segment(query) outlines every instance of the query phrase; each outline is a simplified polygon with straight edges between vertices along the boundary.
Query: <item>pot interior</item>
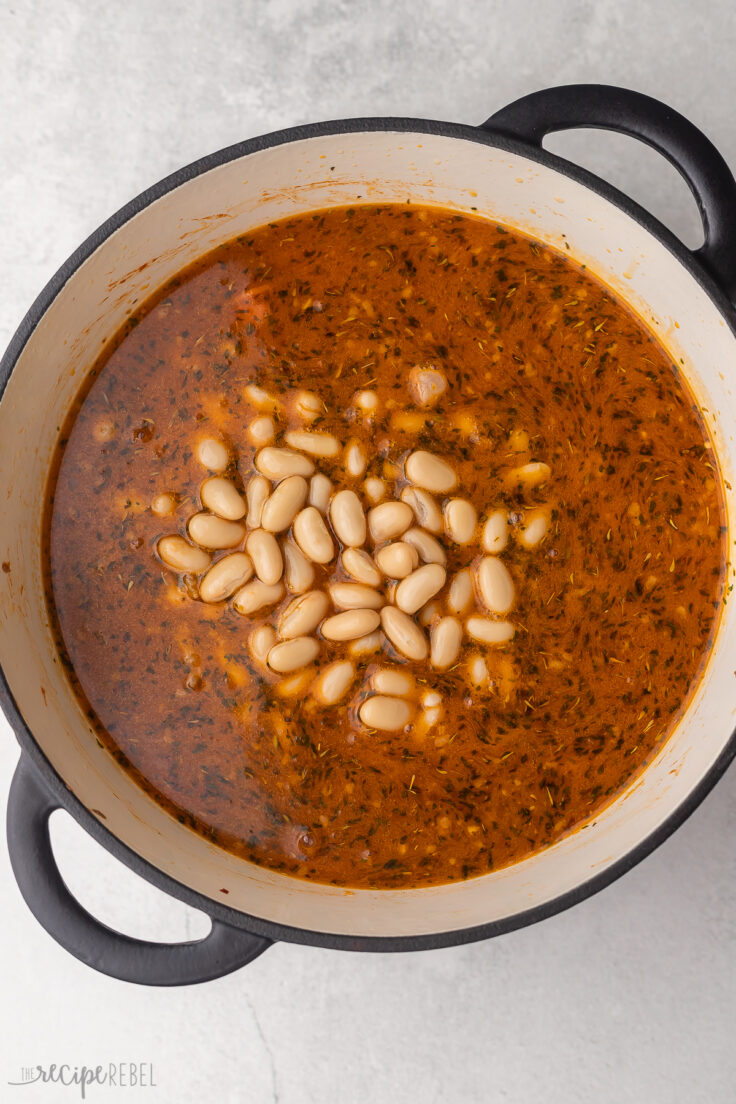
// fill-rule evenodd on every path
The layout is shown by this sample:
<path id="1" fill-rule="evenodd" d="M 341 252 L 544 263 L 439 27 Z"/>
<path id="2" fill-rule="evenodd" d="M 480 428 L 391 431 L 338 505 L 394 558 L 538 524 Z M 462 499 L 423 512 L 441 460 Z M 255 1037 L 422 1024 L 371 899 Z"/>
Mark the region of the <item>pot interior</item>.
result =
<path id="1" fill-rule="evenodd" d="M 565 894 L 618 861 L 659 827 L 708 772 L 734 729 L 733 655 L 736 651 L 736 605 L 726 606 L 706 672 L 678 728 L 650 766 L 591 825 L 521 863 L 462 884 L 401 891 L 342 890 L 286 877 L 236 859 L 179 824 L 142 792 L 99 745 L 65 679 L 53 645 L 43 599 L 40 536 L 45 481 L 57 433 L 88 368 L 127 316 L 151 293 L 184 266 L 215 246 L 268 220 L 331 205 L 387 201 L 432 203 L 487 217 L 534 236 L 584 263 L 645 318 L 680 366 L 707 418 L 725 479 L 730 533 L 735 529 L 736 413 L 732 377 L 736 369 L 736 342 L 729 325 L 698 282 L 654 236 L 616 206 L 550 167 L 468 138 L 418 131 L 368 130 L 303 138 L 240 156 L 193 177 L 143 207 L 101 243 L 61 287 L 23 348 L 0 407 L 0 494 L 5 505 L 0 557 L 10 568 L 0 574 L 0 660 L 18 708 L 47 758 L 77 797 L 116 836 L 155 867 L 208 898 L 265 919 L 310 930 L 354 936 L 408 936 L 448 931 L 508 918 Z"/>

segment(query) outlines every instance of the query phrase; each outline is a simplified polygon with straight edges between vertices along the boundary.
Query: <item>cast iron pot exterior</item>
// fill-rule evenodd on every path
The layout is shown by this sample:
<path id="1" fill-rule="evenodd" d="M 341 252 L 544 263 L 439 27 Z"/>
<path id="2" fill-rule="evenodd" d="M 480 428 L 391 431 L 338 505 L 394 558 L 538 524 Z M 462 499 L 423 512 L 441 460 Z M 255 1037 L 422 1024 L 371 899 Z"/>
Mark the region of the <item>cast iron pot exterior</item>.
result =
<path id="1" fill-rule="evenodd" d="M 153 985 L 190 984 L 221 976 L 253 960 L 274 941 L 282 940 L 346 950 L 397 951 L 428 949 L 479 940 L 533 923 L 585 899 L 630 869 L 670 835 L 700 803 L 736 755 L 736 729 L 695 786 L 658 827 L 610 865 L 553 899 L 488 923 L 422 934 L 381 937 L 313 930 L 249 914 L 208 897 L 173 878 L 123 843 L 78 799 L 49 760 L 21 714 L 4 672 L 0 670 L 0 701 L 21 745 L 21 757 L 11 788 L 8 807 L 8 843 L 13 870 L 27 905 L 53 938 L 82 961 L 116 978 Z M 41 319 L 76 271 L 110 237 L 139 212 L 187 182 L 229 162 L 265 150 L 308 139 L 361 132 L 441 136 L 474 142 L 554 169 L 614 205 L 663 244 L 676 261 L 689 271 L 733 332 L 736 291 L 736 183 L 724 160 L 704 135 L 680 115 L 653 99 L 618 88 L 578 85 L 552 89 L 527 96 L 494 115 L 480 128 L 412 119 L 363 119 L 324 123 L 278 132 L 225 149 L 182 169 L 136 198 L 98 229 L 66 262 L 31 307 L 0 364 L 0 394 L 4 393 L 16 363 Z M 171 946 L 131 939 L 102 925 L 75 900 L 60 877 L 51 849 L 47 820 L 55 808 L 65 808 L 96 839 L 134 871 L 173 896 L 207 913 L 214 922 L 209 936 L 199 941 Z M 660 151 L 684 175 L 698 203 L 705 228 L 705 244 L 693 254 L 640 207 L 592 175 L 541 149 L 541 141 L 550 132 L 581 126 L 611 129 L 637 137 Z"/>

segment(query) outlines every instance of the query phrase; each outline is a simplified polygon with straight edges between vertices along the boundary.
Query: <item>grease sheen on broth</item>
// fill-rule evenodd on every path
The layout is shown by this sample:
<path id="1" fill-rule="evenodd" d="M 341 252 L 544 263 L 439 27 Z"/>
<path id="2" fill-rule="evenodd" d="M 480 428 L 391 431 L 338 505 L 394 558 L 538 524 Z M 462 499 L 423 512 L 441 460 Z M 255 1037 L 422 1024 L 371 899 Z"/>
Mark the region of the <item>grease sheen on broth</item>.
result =
<path id="1" fill-rule="evenodd" d="M 99 359 L 63 435 L 50 487 L 46 547 L 48 599 L 69 676 L 103 743 L 144 789 L 180 820 L 237 855 L 289 874 L 345 885 L 396 888 L 460 880 L 516 862 L 591 819 L 637 774 L 666 739 L 703 668 L 722 601 L 725 531 L 719 472 L 704 423 L 668 354 L 641 322 L 595 278 L 559 253 L 502 227 L 441 209 L 390 205 L 332 209 L 270 224 L 220 248 L 183 272 L 138 311 Z"/>

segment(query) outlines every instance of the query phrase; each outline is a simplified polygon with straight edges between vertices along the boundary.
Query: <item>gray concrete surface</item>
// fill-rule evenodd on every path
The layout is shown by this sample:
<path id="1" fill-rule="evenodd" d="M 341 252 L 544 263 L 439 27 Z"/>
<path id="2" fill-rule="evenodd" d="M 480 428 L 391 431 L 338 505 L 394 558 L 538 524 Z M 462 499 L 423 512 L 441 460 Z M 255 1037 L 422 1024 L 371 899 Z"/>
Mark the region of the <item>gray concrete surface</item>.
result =
<path id="1" fill-rule="evenodd" d="M 6 1086 L 34 1063 L 153 1062 L 156 1089 L 89 1088 L 87 1100 L 135 1099 L 226 1104 L 405 1104 L 528 1104 L 732 1104 L 736 1099 L 736 802 L 733 770 L 676 836 L 628 876 L 590 901 L 541 925 L 479 945 L 433 953 L 372 957 L 278 945 L 245 971 L 205 987 L 154 992 L 116 983 L 83 967 L 55 946 L 30 916 L 16 891 L 4 852 L 0 853 L 2 989 L 0 1000 L 0 1100 L 53 1102 L 79 1099 L 78 1088 Z M 202 154 L 254 134 L 313 119 L 355 115 L 404 114 L 479 122 L 503 103 L 534 88 L 577 80 L 620 83 L 662 97 L 702 126 L 736 166 L 736 16 L 729 0 L 618 0 L 377 2 L 131 0 L 116 6 L 94 0 L 1 0 L 0 16 L 0 342 L 4 345 L 35 294 L 72 249 L 109 213 L 160 176 Z M 154 891 L 112 860 L 59 813 L 53 834 L 63 872 L 80 899 L 107 922 L 147 938 L 184 938 L 207 930 L 202 917 Z M 693 245 L 700 234 L 693 203 L 672 169 L 625 138 L 589 133 L 556 138 L 553 145 L 631 191 Z M 0 788 L 5 793 L 18 754 L 8 728 L 0 721 Z"/>

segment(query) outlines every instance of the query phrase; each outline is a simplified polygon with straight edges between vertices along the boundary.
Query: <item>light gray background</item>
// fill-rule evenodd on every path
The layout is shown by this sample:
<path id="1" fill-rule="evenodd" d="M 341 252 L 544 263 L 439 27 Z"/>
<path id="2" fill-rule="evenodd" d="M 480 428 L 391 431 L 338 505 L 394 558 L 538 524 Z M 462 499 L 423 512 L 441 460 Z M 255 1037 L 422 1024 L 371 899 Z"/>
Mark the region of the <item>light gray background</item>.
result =
<path id="1" fill-rule="evenodd" d="M 405 1101 L 573 1104 L 732 1104 L 735 1099 L 736 776 L 733 770 L 677 835 L 628 876 L 588 902 L 540 925 L 480 945 L 410 956 L 361 956 L 281 945 L 236 975 L 202 987 L 168 991 L 129 987 L 93 973 L 57 948 L 26 911 L 2 850 L 0 1100 L 53 1102 L 79 1099 L 74 1088 L 6 1088 L 26 1064 L 152 1061 L 157 1090 L 89 1090 L 90 1101 L 140 1097 L 163 1101 L 400 1104 Z M 36 293 L 73 248 L 105 217 L 147 185 L 191 159 L 248 136 L 313 119 L 376 114 L 415 115 L 477 123 L 504 103 L 535 88 L 577 80 L 621 83 L 661 97 L 700 124 L 736 166 L 736 19 L 731 0 L 626 0 L 350 2 L 283 0 L 244 3 L 68 0 L 56 3 L 1 0 L 0 16 L 0 343 L 4 346 Z M 53 833 L 62 870 L 80 899 L 105 921 L 148 938 L 186 938 L 206 931 L 204 918 L 148 887 L 109 857 L 63 814 L 56 814 Z M 552 147 L 584 161 L 640 199 L 693 245 L 700 235 L 693 202 L 672 169 L 627 139 L 587 132 L 555 139 Z M 0 720 L 0 788 L 5 793 L 18 754 L 10 732 Z"/>

